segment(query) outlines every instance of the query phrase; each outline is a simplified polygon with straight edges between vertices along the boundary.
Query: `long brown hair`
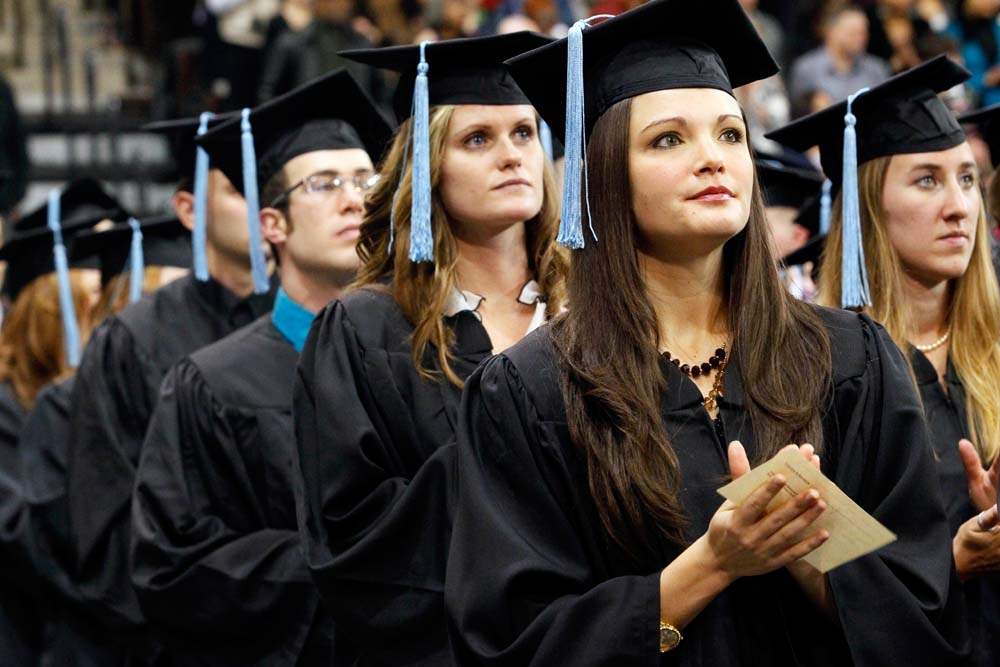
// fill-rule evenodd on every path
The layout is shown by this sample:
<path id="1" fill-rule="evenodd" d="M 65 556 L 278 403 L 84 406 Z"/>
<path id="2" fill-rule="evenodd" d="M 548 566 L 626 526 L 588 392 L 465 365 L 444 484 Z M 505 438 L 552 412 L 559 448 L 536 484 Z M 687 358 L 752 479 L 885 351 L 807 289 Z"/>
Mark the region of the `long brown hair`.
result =
<path id="1" fill-rule="evenodd" d="M 408 257 L 412 192 L 410 158 L 407 146 L 410 139 L 410 119 L 402 124 L 379 171 L 382 177 L 366 201 L 366 212 L 361 227 L 358 249 L 363 265 L 352 287 L 359 288 L 388 289 L 414 327 L 412 359 L 420 373 L 431 380 L 436 374 L 424 365 L 424 354 L 429 345 L 434 347 L 441 372 L 455 386 L 462 387 L 463 381 L 450 367 L 453 332 L 444 324 L 443 313 L 449 296 L 458 284 L 458 247 L 438 192 L 449 126 L 455 106 L 439 105 L 431 109 L 429 122 L 432 195 L 432 220 L 435 263 L 411 263 Z M 526 239 L 529 264 L 546 298 L 550 315 L 557 312 L 562 302 L 566 259 L 554 242 L 558 228 L 558 209 L 557 194 L 551 166 L 546 160 L 543 177 L 545 193 L 539 215 L 526 223 Z M 390 218 L 395 220 L 394 239 L 390 250 Z"/>
<path id="2" fill-rule="evenodd" d="M 952 281 L 951 300 L 946 322 L 951 333 L 949 357 L 966 391 L 966 409 L 971 438 L 985 462 L 993 461 L 1000 450 L 1000 290 L 992 262 L 990 237 L 984 203 L 976 224 L 974 247 L 968 268 L 963 276 Z M 882 324 L 899 348 L 911 354 L 912 325 L 903 290 L 904 273 L 903 264 L 888 235 L 882 203 L 882 197 L 891 156 L 868 161 L 859 168 L 859 195 L 864 250 L 873 306 L 864 310 Z M 830 232 L 824 250 L 819 297 L 821 304 L 840 304 L 842 267 L 842 222 L 839 196 L 833 207 Z"/>
<path id="3" fill-rule="evenodd" d="M 563 392 L 571 438 L 586 454 L 590 489 L 603 525 L 610 538 L 637 560 L 654 549 L 647 538 L 651 530 L 674 544 L 684 544 L 685 513 L 678 496 L 681 481 L 677 458 L 664 427 L 660 402 L 667 385 L 659 365 L 659 334 L 656 315 L 647 295 L 637 250 L 639 239 L 630 201 L 631 184 L 627 171 L 631 101 L 626 100 L 614 106 L 598 120 L 588 144 L 590 207 L 601 241 L 573 254 L 567 287 L 570 310 L 555 321 L 552 335 L 564 369 Z M 814 310 L 791 297 L 782 287 L 771 254 L 761 195 L 755 182 L 748 226 L 724 246 L 724 264 L 727 277 L 729 320 L 738 371 L 745 379 L 746 403 L 758 448 L 756 460 L 765 460 L 790 442 L 811 442 L 821 446 L 820 413 L 831 378 L 830 338 Z"/>
<path id="4" fill-rule="evenodd" d="M 0 331 L 0 381 L 10 382 L 17 399 L 26 410 L 33 407 L 38 393 L 44 386 L 71 373 L 65 354 L 62 318 L 59 303 L 58 278 L 54 272 L 35 279 L 20 292 L 5 316 Z M 70 276 L 73 298 L 82 340 L 85 341 L 90 329 L 90 297 L 80 279 L 78 270 L 70 270 Z"/>

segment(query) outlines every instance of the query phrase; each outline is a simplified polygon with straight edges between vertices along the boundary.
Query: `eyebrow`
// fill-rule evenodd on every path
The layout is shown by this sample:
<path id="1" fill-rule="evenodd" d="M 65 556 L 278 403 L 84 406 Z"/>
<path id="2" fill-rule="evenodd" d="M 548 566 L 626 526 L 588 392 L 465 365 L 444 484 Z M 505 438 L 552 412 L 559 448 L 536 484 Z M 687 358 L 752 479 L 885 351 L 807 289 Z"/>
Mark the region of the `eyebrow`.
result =
<path id="1" fill-rule="evenodd" d="M 455 132 L 455 136 L 463 135 L 476 130 L 482 131 L 489 130 L 493 130 L 495 126 L 491 123 L 472 123 Z M 534 117 L 526 116 L 512 123 L 512 126 L 518 126 L 528 124 L 533 126 L 536 122 Z"/>
<path id="2" fill-rule="evenodd" d="M 933 171 L 937 170 L 941 170 L 944 168 L 942 165 L 934 163 L 922 163 L 911 168 L 911 171 L 929 170 Z M 963 170 L 968 169 L 976 169 L 977 165 L 971 161 L 966 161 L 959 165 L 959 168 Z"/>
<path id="3" fill-rule="evenodd" d="M 642 130 L 643 133 L 653 127 L 674 122 L 683 126 L 687 126 L 687 121 L 685 118 L 678 116 L 657 120 L 650 123 Z M 743 123 L 744 121 L 740 115 L 734 114 L 723 114 L 718 117 L 716 122 L 720 123 L 730 118 L 735 119 Z"/>

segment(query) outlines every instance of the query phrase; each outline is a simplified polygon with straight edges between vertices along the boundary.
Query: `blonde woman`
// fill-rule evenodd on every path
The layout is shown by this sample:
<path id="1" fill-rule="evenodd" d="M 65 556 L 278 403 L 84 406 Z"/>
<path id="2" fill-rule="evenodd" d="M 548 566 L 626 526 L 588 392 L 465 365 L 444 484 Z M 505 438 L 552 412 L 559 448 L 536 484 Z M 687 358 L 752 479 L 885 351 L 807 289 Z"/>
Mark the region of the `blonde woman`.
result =
<path id="1" fill-rule="evenodd" d="M 943 129 L 934 141 L 926 141 L 927 130 L 918 124 L 904 125 L 918 114 L 931 118 L 917 99 L 909 110 L 890 119 L 879 106 L 876 90 L 860 96 L 855 109 L 859 147 L 857 178 L 858 225 L 853 232 L 842 214 L 843 193 L 835 200 L 831 231 L 826 244 L 820 283 L 820 302 L 832 306 L 860 307 L 883 325 L 896 344 L 907 353 L 912 380 L 919 390 L 935 456 L 939 480 L 952 531 L 954 560 L 966 594 L 968 624 L 973 643 L 973 665 L 995 665 L 1000 659 L 996 637 L 1000 635 L 1000 591 L 995 574 L 1000 571 L 1000 531 L 996 508 L 1000 442 L 1000 289 L 993 269 L 987 219 L 974 155 L 957 121 L 949 114 L 932 117 Z M 829 173 L 842 156 L 843 109 L 833 109 L 802 120 L 772 135 L 800 149 L 819 140 L 825 170 Z M 855 275 L 845 259 L 858 256 L 857 229 L 860 233 L 869 294 L 861 303 L 851 302 L 849 293 Z M 965 79 L 964 71 L 958 76 L 938 78 L 938 92 Z"/>
<path id="2" fill-rule="evenodd" d="M 452 442 L 462 386 L 479 362 L 519 340 L 559 308 L 563 259 L 553 244 L 558 220 L 550 167 L 544 156 L 536 113 L 501 65 L 502 60 L 550 40 L 528 32 L 346 54 L 355 60 L 403 72 L 395 103 L 401 126 L 380 169 L 381 179 L 368 199 L 358 241 L 363 266 L 351 293 L 318 314 L 301 358 L 294 403 L 298 466 L 301 476 L 300 527 L 309 568 L 335 618 L 339 641 L 354 643 L 363 664 L 438 664 L 449 660 L 443 613 L 444 573 L 450 535 Z M 416 108 L 418 123 L 408 118 L 411 108 Z"/>

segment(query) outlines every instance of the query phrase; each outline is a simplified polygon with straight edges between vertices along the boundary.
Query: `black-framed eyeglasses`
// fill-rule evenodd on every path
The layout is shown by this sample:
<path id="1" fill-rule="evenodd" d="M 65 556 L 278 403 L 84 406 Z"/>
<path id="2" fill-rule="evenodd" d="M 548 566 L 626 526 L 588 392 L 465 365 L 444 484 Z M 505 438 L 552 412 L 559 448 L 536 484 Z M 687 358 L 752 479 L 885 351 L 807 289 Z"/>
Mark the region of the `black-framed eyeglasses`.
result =
<path id="1" fill-rule="evenodd" d="M 341 192 L 349 185 L 359 192 L 364 193 L 370 190 L 376 185 L 380 178 L 379 174 L 368 172 L 355 174 L 349 177 L 330 172 L 319 172 L 308 176 L 299 181 L 280 195 L 271 203 L 271 207 L 278 207 L 286 203 L 291 193 L 300 188 L 307 193 L 323 193 L 332 194 Z"/>

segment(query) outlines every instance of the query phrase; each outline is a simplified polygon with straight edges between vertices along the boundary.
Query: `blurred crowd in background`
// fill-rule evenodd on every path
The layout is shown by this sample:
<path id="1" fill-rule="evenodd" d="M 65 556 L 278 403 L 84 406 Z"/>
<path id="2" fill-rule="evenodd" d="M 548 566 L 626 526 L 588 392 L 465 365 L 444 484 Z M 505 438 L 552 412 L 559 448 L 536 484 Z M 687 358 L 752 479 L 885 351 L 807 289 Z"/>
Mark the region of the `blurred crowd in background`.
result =
<path id="1" fill-rule="evenodd" d="M 597 14 L 617 14 L 641 3 L 637 0 L 425 0 L 89 0 L 83 0 L 89 11 L 100 10 L 110 17 L 110 39 L 128 50 L 132 72 L 138 62 L 154 83 L 142 120 L 191 116 L 205 110 L 222 111 L 251 106 L 288 91 L 330 69 L 345 66 L 353 70 L 375 99 L 388 106 L 394 82 L 375 72 L 337 56 L 342 49 L 392 45 L 527 29 L 562 37 L 576 19 Z M 757 149 L 776 150 L 762 135 L 768 131 L 940 54 L 948 54 L 974 72 L 969 84 L 947 93 L 948 103 L 957 113 L 1000 102 L 1000 0 L 741 0 L 784 70 L 781 75 L 737 91 L 753 122 L 752 135 Z M 0 192 L 0 214 L 14 215 L 34 175 L 25 146 L 27 131 L 18 116 L 17 90 L 0 80 L 0 169 L 13 175 Z M 37 8 L 43 17 L 51 15 L 53 0 L 4 0 L 3 22 L 22 20 Z M 23 45 L 15 45 L 13 63 L 23 58 Z M 129 105 L 121 103 L 116 111 L 125 116 Z M 983 149 L 982 164 L 990 164 Z"/>

